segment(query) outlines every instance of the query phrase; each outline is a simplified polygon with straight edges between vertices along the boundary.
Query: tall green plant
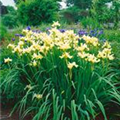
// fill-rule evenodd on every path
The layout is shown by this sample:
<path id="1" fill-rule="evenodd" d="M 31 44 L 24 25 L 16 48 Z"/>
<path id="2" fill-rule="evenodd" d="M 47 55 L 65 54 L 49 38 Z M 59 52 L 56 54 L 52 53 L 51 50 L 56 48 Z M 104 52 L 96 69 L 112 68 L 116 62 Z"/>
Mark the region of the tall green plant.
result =
<path id="1" fill-rule="evenodd" d="M 81 38 L 75 34 L 72 30 L 68 30 L 63 33 L 56 28 L 61 25 L 57 21 L 52 25 L 52 29 L 47 33 L 43 32 L 39 33 L 33 31 L 29 29 L 27 30 L 23 30 L 24 36 L 19 38 L 18 43 L 8 45 L 8 48 L 12 50 L 13 55 L 18 59 L 12 61 L 11 56 L 4 59 L 4 64 L 12 69 L 16 69 L 15 72 L 19 72 L 19 81 L 12 79 L 15 77 L 9 80 L 7 76 L 5 80 L 1 85 L 2 89 L 7 93 L 7 91 L 15 91 L 13 82 L 18 83 L 22 92 L 21 97 L 15 107 L 17 107 L 23 115 L 23 117 L 29 114 L 34 112 L 33 120 L 40 120 L 38 119 L 47 120 L 58 120 L 62 119 L 67 120 L 86 120 L 95 119 L 97 115 L 102 114 L 105 120 L 107 120 L 106 110 L 110 102 L 113 101 L 119 104 L 120 95 L 118 91 L 118 87 L 114 78 L 115 74 L 111 73 L 110 60 L 114 59 L 109 42 L 102 43 L 96 37 L 82 36 Z M 12 76 L 10 73 L 9 75 L 11 78 Z M 12 87 L 12 90 L 9 89 Z"/>
<path id="2" fill-rule="evenodd" d="M 2 24 L 0 24 L 0 41 L 5 38 L 5 36 L 7 32 L 7 31 L 6 27 Z"/>
<path id="3" fill-rule="evenodd" d="M 58 6 L 57 2 L 50 0 L 40 0 L 42 1 L 36 0 L 29 0 L 31 1 L 20 2 L 20 4 L 18 4 L 18 13 L 19 19 L 22 24 L 29 25 L 38 25 L 43 22 L 49 22 L 47 23 L 51 22 L 57 18 L 57 14 Z"/>

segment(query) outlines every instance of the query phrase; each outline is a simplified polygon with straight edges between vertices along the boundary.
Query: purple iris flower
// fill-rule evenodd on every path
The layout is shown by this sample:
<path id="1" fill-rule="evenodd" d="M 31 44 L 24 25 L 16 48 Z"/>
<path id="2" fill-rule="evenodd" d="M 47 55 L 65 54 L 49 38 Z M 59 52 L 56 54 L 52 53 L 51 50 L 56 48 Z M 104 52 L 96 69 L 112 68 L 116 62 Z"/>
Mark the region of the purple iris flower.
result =
<path id="1" fill-rule="evenodd" d="M 82 35 L 87 35 L 87 32 L 84 30 L 81 30 L 77 33 L 81 36 Z"/>
<path id="2" fill-rule="evenodd" d="M 27 42 L 27 40 L 24 41 Z"/>
<path id="3" fill-rule="evenodd" d="M 21 34 L 19 36 L 21 37 L 25 36 Z"/>
<path id="4" fill-rule="evenodd" d="M 103 30 L 100 30 L 99 32 L 99 36 L 100 35 L 104 33 Z"/>
<path id="5" fill-rule="evenodd" d="M 26 29 L 28 30 L 31 30 L 31 27 L 29 26 L 28 25 Z"/>
<path id="6" fill-rule="evenodd" d="M 92 29 L 89 33 L 89 35 L 93 36 L 93 35 L 95 31 L 93 30 Z"/>
<path id="7" fill-rule="evenodd" d="M 43 31 L 39 30 L 36 32 L 40 33 Z"/>
<path id="8" fill-rule="evenodd" d="M 37 30 L 31 30 L 36 33 L 41 33 L 43 31 Z"/>
<path id="9" fill-rule="evenodd" d="M 16 38 L 17 37 L 21 34 L 15 34 Z"/>
<path id="10" fill-rule="evenodd" d="M 65 29 L 59 29 L 60 32 L 63 33 L 65 32 Z"/>
<path id="11" fill-rule="evenodd" d="M 45 31 L 48 31 L 52 28 L 49 27 L 45 29 L 47 30 Z"/>
<path id="12" fill-rule="evenodd" d="M 15 41 L 15 38 L 12 38 L 12 41 Z"/>
<path id="13" fill-rule="evenodd" d="M 36 30 L 32 30 L 32 32 L 36 32 Z"/>

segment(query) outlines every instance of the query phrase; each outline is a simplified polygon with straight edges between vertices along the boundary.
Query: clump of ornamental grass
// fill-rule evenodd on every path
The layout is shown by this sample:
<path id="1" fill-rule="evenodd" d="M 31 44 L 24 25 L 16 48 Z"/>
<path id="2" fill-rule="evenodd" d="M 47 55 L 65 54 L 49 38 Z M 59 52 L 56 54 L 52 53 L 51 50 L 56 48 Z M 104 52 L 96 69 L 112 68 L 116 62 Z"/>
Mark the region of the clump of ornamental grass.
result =
<path id="1" fill-rule="evenodd" d="M 60 26 L 59 22 L 54 22 L 51 29 L 46 32 L 35 32 L 30 29 L 24 29 L 22 32 L 23 35 L 19 37 L 19 40 L 13 44 L 9 44 L 7 48 L 10 50 L 15 59 L 12 60 L 11 55 L 4 59 L 5 64 L 11 70 L 6 77 L 0 87 L 6 86 L 3 92 L 13 91 L 17 84 L 18 89 L 22 84 L 21 90 L 15 94 L 21 95 L 21 97 L 16 104 L 14 109 L 18 108 L 23 117 L 29 114 L 33 113 L 33 120 L 89 120 L 94 119 L 100 114 L 102 114 L 105 120 L 107 120 L 106 108 L 108 107 L 109 103 L 114 102 L 117 104 L 120 104 L 120 95 L 118 92 L 115 80 L 113 79 L 115 75 L 111 73 L 110 63 L 114 58 L 110 44 L 106 41 L 107 42 L 101 42 L 98 38 L 94 37 L 86 36 L 85 35 L 81 36 L 76 35 L 73 30 L 67 30 L 63 32 L 56 28 Z M 14 79 L 15 74 L 16 76 L 15 70 L 18 74 L 20 79 L 18 80 Z M 14 74 L 11 73 L 14 68 Z"/>

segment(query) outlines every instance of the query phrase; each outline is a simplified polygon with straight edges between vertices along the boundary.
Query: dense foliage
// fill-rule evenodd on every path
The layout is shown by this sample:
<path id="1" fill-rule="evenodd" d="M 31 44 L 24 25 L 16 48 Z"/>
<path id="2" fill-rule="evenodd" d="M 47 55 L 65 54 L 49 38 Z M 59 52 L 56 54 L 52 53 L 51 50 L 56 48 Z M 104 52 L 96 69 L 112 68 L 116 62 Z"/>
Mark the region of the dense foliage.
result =
<path id="1" fill-rule="evenodd" d="M 9 6 L 7 6 L 7 9 L 8 13 L 4 15 L 1 16 L 1 18 L 2 24 L 9 28 L 13 28 L 18 25 L 18 19 L 17 12 L 13 7 Z"/>
<path id="2" fill-rule="evenodd" d="M 92 15 L 94 19 L 96 19 L 100 22 L 104 23 L 109 22 L 114 22 L 112 23 L 118 24 L 118 23 L 120 19 L 119 15 L 120 13 L 119 9 L 120 7 L 120 1 L 118 0 L 112 0 L 114 1 L 108 0 L 101 0 L 103 1 L 97 0 L 93 0 L 92 3 L 93 1 L 92 5 L 91 14 Z"/>
<path id="3" fill-rule="evenodd" d="M 5 36 L 7 32 L 7 30 L 5 26 L 1 24 L 0 27 L 0 41 L 5 38 Z"/>
<path id="4" fill-rule="evenodd" d="M 90 8 L 92 3 L 92 0 L 67 0 L 67 2 L 68 6 L 72 4 L 73 5 L 80 7 L 80 9 L 83 9 Z"/>
<path id="5" fill-rule="evenodd" d="M 47 120 L 58 120 L 62 119 L 69 120 L 86 120 L 95 119 L 98 114 L 102 113 L 105 120 L 107 120 L 106 108 L 108 107 L 109 103 L 114 102 L 120 104 L 120 96 L 116 80 L 114 79 L 115 73 L 111 72 L 112 68 L 111 69 L 110 61 L 114 59 L 111 46 L 107 41 L 105 42 L 100 41 L 98 38 L 86 35 L 79 34 L 80 36 L 76 35 L 73 30 L 60 30 L 56 27 L 61 25 L 56 21 L 47 32 L 36 31 L 32 31 L 30 27 L 23 30 L 22 35 L 19 35 L 18 41 L 14 41 L 13 44 L 9 44 L 8 47 L 9 53 L 11 50 L 11 55 L 4 57 L 2 67 L 8 71 L 5 78 L 2 78 L 1 89 L 2 87 L 2 94 L 6 94 L 6 96 L 12 94 L 17 98 L 18 103 L 16 107 L 20 109 L 20 113 L 23 113 L 23 117 L 30 113 L 34 113 L 33 120 L 40 120 L 38 119 Z"/>
<path id="6" fill-rule="evenodd" d="M 71 23 L 75 22 L 75 23 L 79 21 L 81 18 L 80 19 L 81 15 L 80 17 L 81 8 L 80 10 L 79 7 L 75 6 L 71 7 L 70 7 L 66 9 L 61 11 L 60 13 L 62 17 L 61 16 L 61 21 L 64 22 Z"/>
<path id="7" fill-rule="evenodd" d="M 43 22 L 49 22 L 47 23 L 51 22 L 57 18 L 57 14 L 58 6 L 57 2 L 50 0 L 29 0 L 31 1 L 20 2 L 20 4 L 18 4 L 18 11 L 17 11 L 19 16 L 19 20 L 20 20 L 22 24 L 27 25 L 38 25 Z"/>
<path id="8" fill-rule="evenodd" d="M 67 6 L 65 9 L 60 9 L 60 0 L 14 0 L 17 10 L 9 6 L 5 6 L 0 2 L 1 9 L 0 42 L 0 95 L 2 106 L 8 108 L 7 103 L 11 105 L 14 104 L 11 114 L 18 109 L 19 115 L 21 120 L 26 116 L 31 116 L 30 120 L 99 120 L 115 120 L 120 119 L 120 42 L 120 30 L 118 29 L 120 26 L 120 0 L 66 0 Z M 55 21 L 51 27 L 51 23 L 55 20 L 60 20 L 61 25 Z"/>
<path id="9" fill-rule="evenodd" d="M 8 13 L 7 8 L 7 7 L 3 5 L 1 1 L 0 2 L 0 11 L 1 15 L 3 15 Z"/>

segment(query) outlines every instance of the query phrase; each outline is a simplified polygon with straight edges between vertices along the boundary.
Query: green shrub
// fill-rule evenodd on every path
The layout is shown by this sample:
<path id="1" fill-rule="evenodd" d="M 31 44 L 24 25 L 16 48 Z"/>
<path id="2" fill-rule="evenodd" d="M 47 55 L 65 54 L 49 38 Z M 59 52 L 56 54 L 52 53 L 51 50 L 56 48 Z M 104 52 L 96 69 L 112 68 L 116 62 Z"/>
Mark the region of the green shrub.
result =
<path id="1" fill-rule="evenodd" d="M 48 33 L 44 32 L 34 32 L 30 30 L 23 30 L 24 37 L 20 37 L 18 42 L 13 44 L 9 44 L 9 50 L 11 53 L 5 60 L 3 65 L 10 69 L 4 80 L 0 86 L 2 88 L 2 92 L 6 93 L 6 97 L 10 93 L 20 96 L 18 100 L 17 107 L 22 114 L 23 112 L 23 117 L 29 114 L 34 112 L 33 120 L 40 120 L 38 119 L 47 120 L 57 120 L 63 119 L 70 120 L 86 120 L 95 119 L 97 115 L 102 114 L 105 120 L 107 120 L 107 115 L 106 110 L 109 106 L 108 107 L 109 103 L 114 102 L 120 104 L 120 95 L 118 91 L 118 87 L 115 79 L 112 78 L 116 75 L 111 72 L 110 60 L 114 58 L 113 57 L 110 44 L 106 41 L 105 43 L 101 42 L 96 38 L 87 37 L 83 36 L 82 39 L 77 40 L 79 38 L 73 31 L 69 30 L 63 33 L 60 32 L 56 27 L 60 23 L 54 23 L 53 28 Z M 19 92 L 16 90 L 18 87 Z"/>
<path id="2" fill-rule="evenodd" d="M 57 14 L 58 6 L 57 2 L 55 2 L 51 0 L 29 0 L 31 1 L 20 2 L 20 4 L 18 4 L 18 13 L 19 19 L 22 24 L 29 25 L 38 25 L 43 22 L 47 23 L 52 22 L 52 21 L 57 19 Z"/>
<path id="3" fill-rule="evenodd" d="M 98 0 L 93 0 L 91 10 L 91 15 L 95 20 L 96 18 L 99 22 L 103 23 L 107 23 L 105 24 L 110 23 L 114 23 L 114 27 L 118 27 L 118 23 L 120 19 L 120 15 L 119 17 L 120 11 L 120 1 L 118 0 L 114 0 L 110 2 L 110 0 L 100 0 L 102 1 Z M 111 6 L 107 7 L 109 6 L 105 3 L 111 3 Z"/>
<path id="4" fill-rule="evenodd" d="M 80 14 L 81 11 L 79 7 L 75 6 L 71 7 L 70 7 L 64 10 L 63 10 L 60 12 L 61 16 L 61 21 L 69 23 L 79 22 L 77 21 L 82 18 L 79 17 L 81 17 Z"/>
<path id="5" fill-rule="evenodd" d="M 9 14 L 4 15 L 2 18 L 2 22 L 6 27 L 11 28 L 15 28 L 13 27 L 17 26 L 17 20 L 18 20 L 16 15 L 14 15 L 7 13 Z"/>
<path id="6" fill-rule="evenodd" d="M 120 43 L 120 30 L 105 30 L 104 33 L 104 38 L 110 41 L 112 41 L 115 42 L 113 41 Z"/>
<path id="7" fill-rule="evenodd" d="M 101 24 L 95 19 L 88 17 L 86 18 L 84 18 L 80 21 L 82 25 L 86 28 L 87 27 L 89 29 L 94 29 L 99 28 L 97 29 L 103 28 Z"/>
<path id="8" fill-rule="evenodd" d="M 90 8 L 92 3 L 92 0 L 84 0 L 86 1 L 82 0 L 66 0 L 67 5 L 70 6 L 71 4 L 75 4 L 74 5 L 79 7 L 81 9 L 85 9 L 83 10 Z"/>
<path id="9" fill-rule="evenodd" d="M 7 6 L 8 13 L 4 15 L 1 16 L 1 20 L 3 24 L 4 25 L 9 28 L 13 28 L 17 26 L 18 24 L 18 19 L 16 10 L 12 7 L 11 6 Z"/>
<path id="10" fill-rule="evenodd" d="M 1 24 L 0 27 L 0 41 L 5 38 L 7 31 L 6 27 Z"/>
<path id="11" fill-rule="evenodd" d="M 8 11 L 8 13 L 16 14 L 16 11 L 14 7 L 10 6 L 6 6 Z"/>

